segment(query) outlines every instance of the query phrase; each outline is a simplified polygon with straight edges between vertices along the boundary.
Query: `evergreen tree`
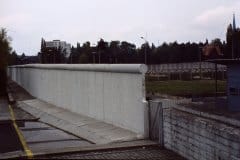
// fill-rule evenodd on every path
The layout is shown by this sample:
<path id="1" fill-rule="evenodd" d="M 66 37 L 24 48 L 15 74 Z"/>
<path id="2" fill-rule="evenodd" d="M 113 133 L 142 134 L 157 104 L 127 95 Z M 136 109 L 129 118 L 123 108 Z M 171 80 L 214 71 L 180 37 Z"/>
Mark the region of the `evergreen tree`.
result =
<path id="1" fill-rule="evenodd" d="M 7 33 L 5 29 L 1 29 L 0 32 L 0 96 L 5 94 L 6 92 L 6 83 L 7 79 L 6 70 L 8 59 L 8 54 L 10 54 L 11 50 L 9 39 L 9 36 L 8 38 Z"/>

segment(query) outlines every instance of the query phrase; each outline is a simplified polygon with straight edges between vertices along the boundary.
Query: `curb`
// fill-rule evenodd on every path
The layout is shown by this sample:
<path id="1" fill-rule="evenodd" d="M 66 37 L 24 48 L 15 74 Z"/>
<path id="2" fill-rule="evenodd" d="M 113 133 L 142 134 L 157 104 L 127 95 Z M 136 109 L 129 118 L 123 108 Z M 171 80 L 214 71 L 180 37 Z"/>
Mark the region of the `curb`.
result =
<path id="1" fill-rule="evenodd" d="M 148 140 L 142 140 L 140 141 L 131 141 L 119 143 L 113 143 L 101 145 L 95 145 L 82 147 L 68 148 L 65 149 L 60 151 L 59 150 L 55 150 L 49 151 L 51 150 L 39 151 L 38 153 L 34 153 L 34 157 L 37 158 L 41 156 L 49 156 L 57 154 L 60 155 L 65 154 L 82 153 L 93 152 L 102 151 L 115 150 L 128 149 L 132 148 L 143 147 L 157 146 L 159 145 L 155 142 Z"/>

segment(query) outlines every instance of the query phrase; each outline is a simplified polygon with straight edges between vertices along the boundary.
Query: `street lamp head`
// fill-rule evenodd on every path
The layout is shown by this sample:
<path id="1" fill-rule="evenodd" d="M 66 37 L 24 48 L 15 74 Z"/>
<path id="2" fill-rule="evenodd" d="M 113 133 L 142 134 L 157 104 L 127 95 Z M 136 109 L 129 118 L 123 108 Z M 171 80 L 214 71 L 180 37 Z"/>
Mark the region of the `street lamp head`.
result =
<path id="1" fill-rule="evenodd" d="M 143 37 L 139 37 L 145 41 L 145 46 L 144 44 L 145 48 L 144 46 L 145 49 L 144 54 L 145 55 L 144 59 L 144 63 L 147 64 L 147 49 L 146 44 L 147 46 L 147 40 Z"/>
<path id="2" fill-rule="evenodd" d="M 146 41 L 145 37 L 139 37 L 145 41 L 145 43 L 147 43 L 147 39 Z"/>

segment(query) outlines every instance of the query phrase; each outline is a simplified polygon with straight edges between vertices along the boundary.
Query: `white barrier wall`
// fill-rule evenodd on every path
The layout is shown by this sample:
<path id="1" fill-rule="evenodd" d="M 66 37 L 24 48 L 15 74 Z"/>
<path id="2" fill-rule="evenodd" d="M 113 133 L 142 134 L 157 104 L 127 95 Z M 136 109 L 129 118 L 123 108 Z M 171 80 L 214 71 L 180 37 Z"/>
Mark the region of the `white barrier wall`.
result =
<path id="1" fill-rule="evenodd" d="M 71 64 L 32 64 L 30 65 L 13 66 L 8 68 L 8 75 L 31 94 L 37 98 L 41 99 L 50 103 L 68 110 L 94 118 L 132 131 L 146 137 L 148 133 L 148 126 L 147 107 L 145 97 L 145 74 L 147 69 L 146 65 L 136 64 Z"/>

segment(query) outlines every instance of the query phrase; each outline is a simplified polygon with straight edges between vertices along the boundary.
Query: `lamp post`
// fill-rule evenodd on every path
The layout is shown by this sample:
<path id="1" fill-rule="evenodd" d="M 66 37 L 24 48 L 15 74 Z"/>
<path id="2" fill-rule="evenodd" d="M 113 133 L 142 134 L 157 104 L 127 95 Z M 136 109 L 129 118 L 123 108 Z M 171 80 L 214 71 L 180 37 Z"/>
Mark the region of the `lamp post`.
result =
<path id="1" fill-rule="evenodd" d="M 199 65 L 200 77 L 200 81 L 202 78 L 202 53 L 203 47 L 199 47 L 199 51 L 198 49 L 199 53 L 199 63 L 200 61 Z"/>
<path id="2" fill-rule="evenodd" d="M 145 42 L 145 46 L 144 44 L 145 48 L 144 55 L 145 53 L 144 63 L 147 64 L 147 52 L 146 54 L 147 50 L 147 45 L 148 41 L 143 37 L 140 38 L 143 39 Z"/>
<path id="3" fill-rule="evenodd" d="M 98 59 L 100 65 L 101 61 L 101 54 L 98 50 L 97 53 L 98 51 L 98 57 L 99 61 Z"/>
<path id="4" fill-rule="evenodd" d="M 93 56 L 93 64 L 95 64 L 95 56 L 96 52 L 92 52 Z"/>
<path id="5" fill-rule="evenodd" d="M 95 51 L 92 52 L 93 59 L 93 63 L 94 65 L 96 60 L 95 59 L 95 55 L 98 53 Z M 93 49 L 96 50 L 97 46 L 94 42 L 93 47 Z"/>

